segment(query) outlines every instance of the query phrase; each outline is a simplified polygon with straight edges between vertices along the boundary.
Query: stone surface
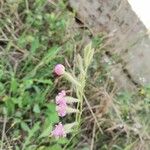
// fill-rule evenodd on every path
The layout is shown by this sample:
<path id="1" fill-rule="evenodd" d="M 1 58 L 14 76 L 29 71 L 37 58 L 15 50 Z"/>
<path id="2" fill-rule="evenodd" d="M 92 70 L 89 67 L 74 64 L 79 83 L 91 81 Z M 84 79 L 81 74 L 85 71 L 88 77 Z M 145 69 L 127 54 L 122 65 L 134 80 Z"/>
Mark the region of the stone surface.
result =
<path id="1" fill-rule="evenodd" d="M 91 30 L 94 35 L 98 34 L 101 32 L 106 32 L 109 38 L 107 45 L 109 45 L 109 51 L 118 55 L 123 60 L 122 66 L 116 68 L 116 73 L 113 68 L 112 73 L 120 83 L 122 80 L 122 84 L 126 84 L 126 80 L 129 80 L 125 76 L 123 71 L 121 71 L 124 67 L 128 73 L 134 81 L 140 85 L 145 85 L 150 84 L 150 66 L 149 68 L 150 60 L 150 40 L 147 34 L 147 30 L 143 24 L 132 10 L 127 0 L 70 0 L 70 6 L 74 8 L 77 13 L 77 17 Z M 120 72 L 120 79 L 117 74 Z"/>

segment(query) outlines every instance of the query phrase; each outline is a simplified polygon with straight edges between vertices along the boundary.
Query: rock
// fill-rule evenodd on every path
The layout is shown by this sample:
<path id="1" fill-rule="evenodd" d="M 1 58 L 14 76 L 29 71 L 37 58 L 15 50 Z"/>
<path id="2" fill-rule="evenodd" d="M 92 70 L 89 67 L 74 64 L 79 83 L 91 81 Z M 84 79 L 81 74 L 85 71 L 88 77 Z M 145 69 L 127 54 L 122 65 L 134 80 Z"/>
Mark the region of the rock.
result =
<path id="1" fill-rule="evenodd" d="M 76 10 L 77 16 L 92 32 L 95 36 L 101 32 L 106 32 L 109 37 L 107 45 L 109 45 L 108 48 L 112 55 L 117 54 L 122 60 L 122 64 L 115 65 L 116 68 L 112 67 L 113 69 L 112 73 L 114 77 L 119 84 L 125 85 L 125 87 L 131 87 L 135 83 L 127 82 L 125 81 L 130 80 L 125 76 L 125 72 L 121 71 L 123 67 L 126 69 L 130 76 L 137 84 L 141 85 L 145 85 L 150 84 L 150 66 L 149 68 L 150 60 L 149 58 L 150 54 L 150 40 L 147 34 L 147 30 L 143 24 L 132 10 L 127 0 L 69 0 L 70 6 Z"/>

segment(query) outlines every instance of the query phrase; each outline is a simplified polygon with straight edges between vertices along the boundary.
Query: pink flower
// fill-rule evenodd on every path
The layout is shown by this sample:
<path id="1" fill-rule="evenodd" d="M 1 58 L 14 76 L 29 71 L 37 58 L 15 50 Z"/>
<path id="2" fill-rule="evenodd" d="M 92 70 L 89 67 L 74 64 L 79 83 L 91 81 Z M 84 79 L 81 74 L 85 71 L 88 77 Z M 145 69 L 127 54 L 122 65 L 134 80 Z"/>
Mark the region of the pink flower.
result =
<path id="1" fill-rule="evenodd" d="M 67 112 L 66 111 L 67 107 L 66 100 L 65 95 L 66 97 L 66 92 L 67 91 L 63 90 L 59 93 L 58 94 L 55 99 L 56 101 L 57 106 L 56 109 L 58 113 L 59 116 L 64 117 L 65 116 Z"/>
<path id="2" fill-rule="evenodd" d="M 64 117 L 67 113 L 66 108 L 67 110 L 67 104 L 61 104 L 56 107 L 57 109 L 58 115 L 62 117 Z"/>
<path id="3" fill-rule="evenodd" d="M 54 69 L 54 71 L 58 76 L 63 75 L 65 71 L 65 67 L 61 64 L 57 64 Z"/>
<path id="4" fill-rule="evenodd" d="M 65 137 L 66 135 L 64 128 L 61 122 L 57 125 L 55 125 L 55 129 L 52 131 L 52 135 L 57 138 L 61 137 Z"/>
<path id="5" fill-rule="evenodd" d="M 65 97 L 66 95 L 66 91 L 63 90 L 59 93 L 58 94 L 55 99 L 56 100 L 56 104 L 62 105 L 66 105 L 66 101 Z"/>
<path id="6" fill-rule="evenodd" d="M 63 90 L 59 93 L 57 94 L 64 97 L 65 95 L 66 97 L 66 92 L 67 91 Z"/>

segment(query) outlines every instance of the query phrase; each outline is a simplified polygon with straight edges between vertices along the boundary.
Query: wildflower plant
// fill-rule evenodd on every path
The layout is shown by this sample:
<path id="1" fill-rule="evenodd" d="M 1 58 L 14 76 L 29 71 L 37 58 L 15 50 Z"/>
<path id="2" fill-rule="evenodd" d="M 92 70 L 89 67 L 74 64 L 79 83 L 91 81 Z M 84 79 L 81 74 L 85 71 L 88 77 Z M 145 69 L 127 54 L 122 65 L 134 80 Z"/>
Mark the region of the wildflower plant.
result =
<path id="1" fill-rule="evenodd" d="M 84 49 L 84 53 L 82 58 L 81 55 L 78 54 L 76 61 L 77 62 L 75 67 L 79 68 L 79 72 L 78 76 L 74 76 L 70 73 L 66 71 L 64 66 L 61 64 L 57 64 L 54 69 L 55 74 L 59 76 L 62 76 L 69 81 L 74 85 L 74 90 L 76 94 L 77 98 L 75 98 L 68 96 L 67 95 L 65 90 L 63 90 L 56 95 L 55 100 L 56 105 L 56 110 L 58 114 L 58 116 L 63 117 L 67 115 L 67 114 L 74 113 L 76 114 L 75 121 L 72 123 L 64 125 L 60 122 L 56 125 L 52 132 L 52 136 L 56 137 L 57 138 L 61 137 L 65 137 L 68 132 L 69 134 L 76 125 L 78 127 L 76 128 L 77 130 L 81 122 L 81 118 L 83 106 L 84 94 L 84 90 L 86 82 L 87 71 L 90 64 L 92 60 L 94 54 L 94 50 L 92 47 L 92 43 L 89 43 Z M 72 106 L 73 103 L 77 103 L 76 108 L 72 108 L 73 104 Z"/>

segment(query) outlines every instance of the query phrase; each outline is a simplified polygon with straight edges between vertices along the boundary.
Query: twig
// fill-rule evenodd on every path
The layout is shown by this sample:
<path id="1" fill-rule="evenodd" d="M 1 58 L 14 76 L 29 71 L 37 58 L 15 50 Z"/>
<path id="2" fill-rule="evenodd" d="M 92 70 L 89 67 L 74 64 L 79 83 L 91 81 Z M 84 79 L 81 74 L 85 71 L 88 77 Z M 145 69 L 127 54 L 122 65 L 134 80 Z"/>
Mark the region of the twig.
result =
<path id="1" fill-rule="evenodd" d="M 93 150 L 94 148 L 94 141 L 96 128 L 96 123 L 94 121 L 93 131 L 91 144 L 90 150 Z"/>
<path id="2" fill-rule="evenodd" d="M 85 95 L 84 94 L 84 98 L 87 105 L 96 123 L 98 127 L 100 132 L 103 134 L 103 132 L 101 128 L 95 115 L 92 109 L 91 108 L 91 107 Z"/>
<path id="3" fill-rule="evenodd" d="M 7 116 L 4 117 L 3 128 L 2 132 L 1 145 L 1 150 L 3 150 L 3 143 L 5 135 L 5 131 L 7 119 Z"/>

